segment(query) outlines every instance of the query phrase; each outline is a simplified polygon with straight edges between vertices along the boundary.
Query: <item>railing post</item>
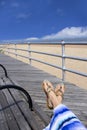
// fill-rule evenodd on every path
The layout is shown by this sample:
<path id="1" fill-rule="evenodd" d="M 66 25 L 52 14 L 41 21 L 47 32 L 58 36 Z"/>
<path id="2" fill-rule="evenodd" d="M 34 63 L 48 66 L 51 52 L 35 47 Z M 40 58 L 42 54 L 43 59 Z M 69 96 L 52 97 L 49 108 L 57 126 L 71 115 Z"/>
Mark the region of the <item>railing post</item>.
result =
<path id="1" fill-rule="evenodd" d="M 7 52 L 8 50 L 8 56 L 9 54 L 9 46 L 10 44 L 8 42 Z"/>
<path id="2" fill-rule="evenodd" d="M 29 57 L 29 62 L 31 66 L 31 61 L 30 57 L 31 57 L 30 47 L 30 43 L 28 43 L 28 47 Z"/>
<path id="3" fill-rule="evenodd" d="M 17 47 L 15 42 L 15 54 L 17 60 Z"/>
<path id="4" fill-rule="evenodd" d="M 61 41 L 62 45 L 62 81 L 65 81 L 65 43 L 62 39 L 62 43 Z"/>

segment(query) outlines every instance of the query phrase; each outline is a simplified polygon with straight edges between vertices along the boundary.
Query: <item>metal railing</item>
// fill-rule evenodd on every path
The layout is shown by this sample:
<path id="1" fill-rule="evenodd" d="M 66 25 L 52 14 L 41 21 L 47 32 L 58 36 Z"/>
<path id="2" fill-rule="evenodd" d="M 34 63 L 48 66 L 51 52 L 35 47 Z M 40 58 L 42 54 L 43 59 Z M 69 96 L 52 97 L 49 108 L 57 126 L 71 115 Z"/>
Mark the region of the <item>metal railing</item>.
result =
<path id="1" fill-rule="evenodd" d="M 62 51 L 60 56 L 60 54 L 56 54 L 44 52 L 39 51 L 35 50 L 32 50 L 30 46 L 33 44 L 37 44 L 40 45 L 38 44 L 42 45 L 40 44 L 45 45 L 43 44 L 47 45 L 46 44 L 48 45 L 48 43 L 28 43 L 28 49 L 23 49 L 17 48 L 16 44 L 17 45 L 16 43 L 15 46 L 16 47 L 9 47 L 10 44 L 9 43 L 7 48 L 6 46 L 6 49 L 3 50 L 9 54 L 12 54 L 16 56 L 17 58 L 17 56 L 22 57 L 28 59 L 29 59 L 31 65 L 31 61 L 34 61 L 39 62 L 46 65 L 56 68 L 62 70 L 62 81 L 65 81 L 65 72 L 69 72 L 72 73 L 85 77 L 87 77 L 87 73 L 82 72 L 71 69 L 66 68 L 65 63 L 65 59 L 70 59 L 82 61 L 87 62 L 87 58 L 83 57 L 71 56 L 65 55 L 65 49 L 66 45 L 86 45 L 87 47 L 87 43 L 67 43 L 63 42 L 61 43 L 49 43 L 51 46 L 52 44 L 55 45 L 53 44 L 57 45 L 61 45 L 61 49 Z M 43 55 L 47 55 L 53 57 L 58 57 L 62 59 L 62 66 L 57 66 L 59 65 L 52 64 L 48 62 L 46 62 L 44 61 L 31 56 L 31 53 L 35 53 Z M 20 51 L 28 52 L 29 54 L 29 56 L 24 56 L 20 54 L 17 53 L 18 49 Z M 11 52 L 11 50 L 14 50 L 14 52 Z"/>

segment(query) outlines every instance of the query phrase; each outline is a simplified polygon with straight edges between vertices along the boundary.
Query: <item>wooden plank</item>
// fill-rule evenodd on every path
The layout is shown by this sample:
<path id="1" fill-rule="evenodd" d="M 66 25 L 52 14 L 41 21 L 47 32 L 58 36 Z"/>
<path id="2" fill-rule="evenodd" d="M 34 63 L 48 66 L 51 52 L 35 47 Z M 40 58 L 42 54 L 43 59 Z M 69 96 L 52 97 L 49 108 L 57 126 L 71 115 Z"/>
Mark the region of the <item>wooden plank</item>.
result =
<path id="1" fill-rule="evenodd" d="M 23 113 L 21 113 L 19 107 L 18 109 L 17 103 L 16 104 L 8 90 L 4 90 L 5 95 L 7 100 L 9 104 L 9 105 L 14 103 L 14 105 L 10 107 L 11 110 L 15 118 L 19 128 L 21 129 L 19 130 L 31 130 L 27 122 L 24 117 L 25 116 L 21 114 Z M 21 100 L 18 100 L 15 102 L 20 102 L 18 104 L 19 104 L 24 101 Z"/>
<path id="2" fill-rule="evenodd" d="M 45 125 L 49 125 L 48 124 L 50 120 L 50 119 L 45 113 L 38 105 L 38 104 L 33 101 L 33 108 L 34 110 L 39 116 L 45 124 Z M 9 82 L 9 78 L 8 81 L 9 84 L 10 82 L 11 81 L 13 82 L 13 84 L 16 84 L 20 86 L 20 85 L 16 83 L 16 82 L 12 80 L 11 79 L 11 77 Z M 6 82 L 7 84 L 7 79 Z M 21 94 L 22 94 L 22 93 L 21 92 Z"/>
<path id="3" fill-rule="evenodd" d="M 34 119 L 35 118 L 36 114 L 34 114 L 34 112 L 33 113 L 30 111 L 28 106 L 27 107 L 25 103 L 22 102 L 20 104 L 17 104 L 18 105 L 18 107 L 22 113 L 25 119 L 28 120 L 28 122 L 30 125 L 35 130 L 37 129 L 42 129 L 43 128 L 43 126 L 45 126 L 45 125 L 41 125 L 39 124 L 40 122 L 38 123 L 37 120 Z M 10 88 L 9 91 L 11 94 L 15 102 L 16 100 L 21 100 L 24 97 L 17 91 L 16 90 L 11 90 Z M 4 78 L 5 84 L 11 84 L 11 82 L 8 79 Z M 7 95 L 8 94 L 9 95 L 9 93 L 5 89 L 6 93 L 5 93 Z M 9 99 L 8 99 L 8 96 L 6 96 L 8 100 L 9 103 Z M 44 117 L 43 118 L 45 117 L 42 111 L 42 113 Z M 39 111 L 38 113 L 40 113 Z M 25 129 L 22 127 L 23 129 Z M 39 110 L 40 110 L 40 107 Z M 43 121 L 46 122 L 46 121 Z M 46 117 L 47 118 L 47 116 Z M 33 122 L 35 122 L 33 123 Z M 11 103 L 11 102 L 10 103 Z M 33 115 L 34 114 L 34 115 Z M 45 119 L 44 120 L 45 120 Z M 46 119 L 47 120 L 47 119 Z M 40 121 L 40 120 L 39 120 Z M 18 122 L 18 121 L 17 121 Z M 42 123 L 43 124 L 43 123 Z"/>
<path id="4" fill-rule="evenodd" d="M 37 114 L 34 114 L 34 111 L 30 111 L 29 106 L 29 105 L 24 102 L 22 104 L 22 101 L 19 105 L 18 103 L 18 106 L 20 110 L 21 111 L 28 122 L 33 129 L 34 130 L 38 130 L 43 128 L 43 126 L 45 126 L 42 122 L 42 125 L 38 124 L 41 122 L 37 122 L 39 121 L 35 119 L 35 115 Z M 18 92 L 14 90 L 10 90 L 12 94 L 13 95 L 15 100 L 20 100 L 21 98 L 20 92 L 19 94 Z"/>
<path id="5" fill-rule="evenodd" d="M 47 79 L 53 82 L 53 83 L 56 87 L 56 84 L 60 83 L 62 81 L 56 77 L 48 74 L 43 71 L 36 69 L 36 68 L 24 63 L 12 58 L 8 56 L 2 55 L 0 55 L 0 62 L 7 67 L 7 71 L 8 70 L 11 77 L 13 78 L 23 87 L 29 92 L 33 93 L 31 94 L 33 99 L 35 99 L 35 102 L 43 108 L 45 108 L 44 111 L 46 111 L 46 114 L 50 114 L 50 112 L 45 106 L 45 97 L 42 93 L 43 96 L 40 96 L 42 95 L 38 93 L 38 95 L 37 96 L 37 91 L 40 92 L 41 90 L 40 91 L 41 82 L 45 79 Z M 63 103 L 69 107 L 72 111 L 74 111 L 75 114 L 79 115 L 81 121 L 86 125 L 87 125 L 87 124 L 84 114 L 81 113 L 84 112 L 85 112 L 87 108 L 87 91 L 82 89 L 78 87 L 73 84 L 69 83 L 66 83 L 66 90 Z M 79 105 L 77 109 L 76 107 L 76 103 L 78 106 L 80 103 L 80 107 Z M 39 103 L 39 99 L 41 99 L 40 101 Z M 73 101 L 73 105 L 72 103 Z M 84 101 L 84 105 L 83 103 Z"/>
<path id="6" fill-rule="evenodd" d="M 3 110 L 2 106 L 0 104 L 0 130 L 9 130 L 8 125 L 6 121 L 6 120 Z"/>
<path id="7" fill-rule="evenodd" d="M 5 115 L 6 121 L 8 125 L 8 128 L 11 129 L 15 130 L 19 130 L 19 128 L 15 119 L 9 107 L 7 109 L 3 109 L 4 115 Z M 8 105 L 8 104 L 4 95 L 1 91 L 0 94 L 0 103 L 2 107 L 3 108 L 7 107 Z"/>
<path id="8" fill-rule="evenodd" d="M 45 124 L 46 125 L 48 125 L 50 121 L 50 119 L 40 107 L 41 106 L 36 105 L 38 104 L 33 101 L 33 107 L 35 112 L 36 110 L 36 112 L 43 121 Z"/>
<path id="9" fill-rule="evenodd" d="M 35 112 L 31 112 L 29 108 L 29 105 L 25 103 L 22 103 L 18 104 L 18 106 L 20 110 L 23 114 L 26 119 L 33 129 L 33 130 L 37 130 L 42 128 L 39 124 L 35 118 L 35 116 L 33 116 L 33 113 Z M 15 100 L 20 100 L 20 96 L 19 95 L 15 90 L 11 90 L 11 92 L 13 95 Z"/>
<path id="10" fill-rule="evenodd" d="M 0 87 L 3 83 L 3 82 L 1 78 L 0 79 Z"/>

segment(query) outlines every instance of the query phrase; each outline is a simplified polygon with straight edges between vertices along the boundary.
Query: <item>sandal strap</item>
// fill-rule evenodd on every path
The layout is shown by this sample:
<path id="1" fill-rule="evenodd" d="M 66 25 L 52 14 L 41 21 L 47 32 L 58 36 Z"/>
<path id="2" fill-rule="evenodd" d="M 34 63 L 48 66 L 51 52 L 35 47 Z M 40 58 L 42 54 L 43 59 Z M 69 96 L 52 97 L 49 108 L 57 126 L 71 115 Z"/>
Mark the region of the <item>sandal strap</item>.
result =
<path id="1" fill-rule="evenodd" d="M 55 91 L 50 87 L 47 88 L 47 93 L 50 93 L 52 90 L 55 94 Z"/>
<path id="2" fill-rule="evenodd" d="M 61 88 L 56 92 L 50 87 L 47 88 L 47 93 L 50 93 L 52 90 L 56 95 L 57 96 L 62 96 L 62 98 L 64 94 L 63 93 L 61 89 Z"/>
<path id="3" fill-rule="evenodd" d="M 64 95 L 61 89 L 59 89 L 56 93 L 55 91 L 56 95 L 57 96 L 61 96 L 63 98 Z"/>
<path id="4" fill-rule="evenodd" d="M 56 96 L 60 96 L 58 95 L 63 96 L 63 92 L 60 90 L 58 90 L 56 94 Z"/>

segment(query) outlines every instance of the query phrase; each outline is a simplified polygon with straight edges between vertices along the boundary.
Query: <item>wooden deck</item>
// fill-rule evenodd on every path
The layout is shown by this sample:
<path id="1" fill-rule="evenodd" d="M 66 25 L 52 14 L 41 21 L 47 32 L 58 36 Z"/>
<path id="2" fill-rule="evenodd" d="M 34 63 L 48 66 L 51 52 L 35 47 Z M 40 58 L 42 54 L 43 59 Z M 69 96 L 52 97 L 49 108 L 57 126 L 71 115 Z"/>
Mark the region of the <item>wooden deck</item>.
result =
<path id="1" fill-rule="evenodd" d="M 54 86 L 62 81 L 56 77 L 49 74 L 32 66 L 29 65 L 17 60 L 5 55 L 1 54 L 0 55 L 0 64 L 3 64 L 6 68 L 10 77 L 13 79 L 24 88 L 28 91 L 32 98 L 46 113 L 46 114 L 50 116 L 52 112 L 53 111 L 48 110 L 46 106 L 45 96 L 43 90 L 42 92 L 41 84 L 44 79 L 46 79 L 52 82 Z M 85 125 L 87 128 L 87 90 L 84 90 L 74 85 L 75 84 L 67 83 L 65 82 L 66 87 L 66 91 L 64 96 L 64 100 L 63 103 L 69 107 L 79 118 Z"/>

